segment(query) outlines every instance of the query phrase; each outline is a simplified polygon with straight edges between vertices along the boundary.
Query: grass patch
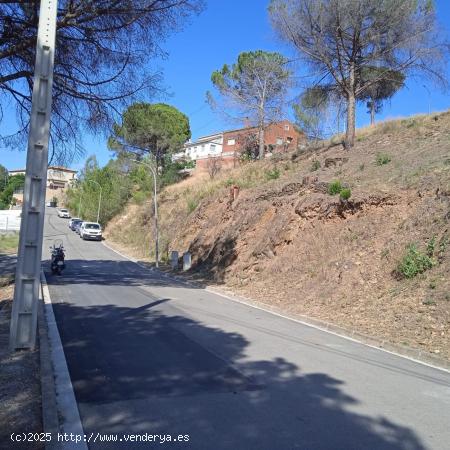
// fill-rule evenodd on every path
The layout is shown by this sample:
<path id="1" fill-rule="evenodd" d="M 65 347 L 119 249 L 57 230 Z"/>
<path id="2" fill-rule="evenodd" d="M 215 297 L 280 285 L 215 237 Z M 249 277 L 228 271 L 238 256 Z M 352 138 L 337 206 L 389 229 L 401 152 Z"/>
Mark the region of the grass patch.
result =
<path id="1" fill-rule="evenodd" d="M 0 235 L 0 254 L 13 254 L 17 252 L 19 238 L 18 234 L 10 234 L 8 235 Z"/>
<path id="2" fill-rule="evenodd" d="M 275 167 L 276 168 L 265 170 L 265 176 L 266 180 L 274 180 L 279 178 L 280 176 L 280 171 L 279 169 Z"/>
<path id="3" fill-rule="evenodd" d="M 409 279 L 413 278 L 419 274 L 424 272 L 432 268 L 435 263 L 433 259 L 429 255 L 418 250 L 416 244 L 409 244 L 406 249 L 406 253 L 398 264 L 397 269 L 398 273 L 404 277 Z"/>
<path id="4" fill-rule="evenodd" d="M 340 194 L 343 188 L 341 182 L 338 180 L 331 182 L 328 187 L 328 191 L 329 195 L 335 195 Z"/>
<path id="5" fill-rule="evenodd" d="M 376 165 L 380 166 L 388 164 L 390 161 L 391 163 L 391 157 L 387 154 L 378 153 L 376 157 Z"/>
<path id="6" fill-rule="evenodd" d="M 340 195 L 340 199 L 345 201 L 349 199 L 351 196 L 351 189 L 347 188 L 342 188 L 339 194 Z"/>

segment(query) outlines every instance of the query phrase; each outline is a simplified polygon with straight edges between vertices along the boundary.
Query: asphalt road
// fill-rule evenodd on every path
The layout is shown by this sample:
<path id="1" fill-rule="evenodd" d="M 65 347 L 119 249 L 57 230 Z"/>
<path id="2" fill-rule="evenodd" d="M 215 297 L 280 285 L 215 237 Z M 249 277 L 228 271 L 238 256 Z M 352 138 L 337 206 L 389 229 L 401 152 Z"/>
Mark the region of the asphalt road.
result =
<path id="1" fill-rule="evenodd" d="M 129 434 L 134 433 L 189 435 L 189 442 L 166 444 L 90 444 L 90 448 L 149 448 L 165 446 L 180 448 L 209 449 L 450 449 L 450 374 L 321 331 L 168 279 L 125 259 L 98 242 L 83 241 L 68 228 L 67 220 L 58 218 L 53 209 L 47 207 L 44 258 L 53 239 L 62 239 L 67 251 L 67 267 L 62 276 L 51 276 L 45 267 L 56 318 L 85 433 Z"/>

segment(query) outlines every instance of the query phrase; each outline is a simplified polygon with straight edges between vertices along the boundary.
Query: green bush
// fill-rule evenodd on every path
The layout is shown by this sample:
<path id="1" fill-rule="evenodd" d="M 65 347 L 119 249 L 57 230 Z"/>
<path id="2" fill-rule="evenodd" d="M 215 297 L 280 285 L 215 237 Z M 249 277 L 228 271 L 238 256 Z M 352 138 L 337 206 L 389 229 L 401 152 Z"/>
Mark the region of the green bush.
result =
<path id="1" fill-rule="evenodd" d="M 328 187 L 328 193 L 331 195 L 335 195 L 340 194 L 343 188 L 341 182 L 338 180 L 331 182 Z"/>
<path id="2" fill-rule="evenodd" d="M 391 163 L 391 157 L 387 154 L 378 153 L 376 157 L 376 165 L 380 166 L 388 164 L 390 161 Z"/>
<path id="3" fill-rule="evenodd" d="M 320 169 L 321 165 L 320 161 L 316 160 L 315 160 L 312 162 L 311 171 L 318 171 L 316 170 Z"/>
<path id="4" fill-rule="evenodd" d="M 135 203 L 139 205 L 141 205 L 146 199 L 149 194 L 142 191 L 137 191 L 132 194 L 132 198 Z"/>
<path id="5" fill-rule="evenodd" d="M 406 249 L 406 253 L 401 260 L 398 265 L 397 270 L 400 274 L 406 278 L 413 278 L 417 275 L 426 271 L 432 268 L 434 264 L 434 260 L 426 254 L 418 250 L 416 244 L 409 244 Z"/>
<path id="6" fill-rule="evenodd" d="M 267 180 L 274 180 L 279 178 L 280 176 L 280 171 L 279 169 L 275 167 L 275 168 L 268 170 L 265 171 L 265 176 Z"/>
<path id="7" fill-rule="evenodd" d="M 351 190 L 348 188 L 342 188 L 340 192 L 340 198 L 343 200 L 348 200 L 351 196 Z"/>

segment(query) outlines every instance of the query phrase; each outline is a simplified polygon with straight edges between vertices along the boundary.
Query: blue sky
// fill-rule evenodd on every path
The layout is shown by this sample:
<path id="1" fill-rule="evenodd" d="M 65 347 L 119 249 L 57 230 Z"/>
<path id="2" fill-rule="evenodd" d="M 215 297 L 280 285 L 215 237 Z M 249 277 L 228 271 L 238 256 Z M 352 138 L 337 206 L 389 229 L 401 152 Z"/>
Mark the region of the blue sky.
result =
<path id="1" fill-rule="evenodd" d="M 210 79 L 211 73 L 226 63 L 233 63 L 240 52 L 260 49 L 281 52 L 288 56 L 293 56 L 292 50 L 277 39 L 269 23 L 267 11 L 268 0 L 207 0 L 207 7 L 200 16 L 192 18 L 182 31 L 171 36 L 162 46 L 168 53 L 168 58 L 155 62 L 164 71 L 164 82 L 168 95 L 164 98 L 153 99 L 153 101 L 163 101 L 173 105 L 189 116 L 193 138 L 235 126 L 227 122 L 211 110 L 205 101 L 205 92 L 212 89 Z M 429 106 L 433 112 L 450 109 L 450 93 L 443 94 L 430 84 L 424 87 L 424 81 L 411 81 L 407 81 L 407 86 L 387 104 L 377 120 L 428 112 Z M 106 147 L 104 138 L 85 134 L 83 141 L 88 155 L 95 154 L 102 165 L 112 156 Z M 13 151 L 0 149 L 0 163 L 10 169 L 19 168 L 25 165 L 26 151 Z M 435 0 L 440 24 L 447 27 L 450 22 L 450 2 L 446 0 Z M 0 133 L 8 133 L 14 130 L 14 112 L 10 108 L 11 114 L 0 125 Z M 364 107 L 358 109 L 357 125 L 362 126 L 369 123 L 369 117 Z M 76 161 L 72 166 L 77 169 L 83 165 L 83 161 Z"/>

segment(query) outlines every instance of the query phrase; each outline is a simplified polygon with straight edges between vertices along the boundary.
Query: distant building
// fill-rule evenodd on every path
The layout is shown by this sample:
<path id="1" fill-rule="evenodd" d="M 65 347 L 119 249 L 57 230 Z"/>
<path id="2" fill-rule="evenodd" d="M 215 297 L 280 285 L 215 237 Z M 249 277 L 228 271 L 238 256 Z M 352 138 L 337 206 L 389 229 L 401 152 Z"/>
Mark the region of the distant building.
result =
<path id="1" fill-rule="evenodd" d="M 63 167 L 57 166 L 49 166 L 47 172 L 46 201 L 50 201 L 54 197 L 62 200 L 65 191 L 76 178 L 77 171 Z M 23 190 L 18 190 L 13 195 L 19 203 L 23 203 Z M 25 169 L 18 169 L 9 171 L 10 176 L 22 174 L 25 174 Z"/>
<path id="2" fill-rule="evenodd" d="M 184 158 L 195 160 L 197 169 L 202 170 L 206 169 L 211 158 L 220 158 L 222 167 L 231 167 L 237 164 L 241 155 L 249 145 L 256 145 L 258 138 L 258 127 L 247 127 L 238 129 L 226 131 L 202 137 L 193 142 L 187 142 L 184 147 L 183 151 L 174 155 L 174 160 Z M 301 144 L 306 142 L 306 138 L 305 134 L 301 132 L 288 120 L 279 121 L 268 125 L 265 130 L 264 137 L 265 151 L 268 156 L 273 153 L 290 151 L 295 149 Z"/>

